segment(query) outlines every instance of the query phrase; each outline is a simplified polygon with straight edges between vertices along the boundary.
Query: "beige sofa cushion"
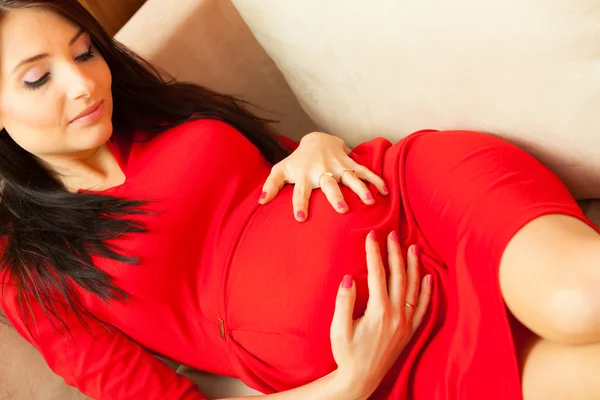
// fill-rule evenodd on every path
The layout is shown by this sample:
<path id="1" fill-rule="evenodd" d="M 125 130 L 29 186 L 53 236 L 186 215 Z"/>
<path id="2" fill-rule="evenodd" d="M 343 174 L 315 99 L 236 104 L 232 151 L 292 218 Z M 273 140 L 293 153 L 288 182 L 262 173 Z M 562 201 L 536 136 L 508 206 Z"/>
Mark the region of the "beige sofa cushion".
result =
<path id="1" fill-rule="evenodd" d="M 294 137 L 299 137 L 315 129 L 315 125 L 303 111 L 279 70 L 258 43 L 229 0 L 178 0 L 174 2 L 166 0 L 148 0 L 141 8 L 114 37 L 180 80 L 194 82 L 220 92 L 235 95 L 259 106 L 264 110 L 253 109 L 261 116 L 282 121 L 275 127 L 280 133 Z"/>
<path id="2" fill-rule="evenodd" d="M 438 1 L 390 0 L 350 1 L 345 0 L 259 1 L 234 0 L 235 5 L 259 41 L 276 62 L 304 108 L 322 130 L 340 135 L 352 145 L 377 135 L 398 139 L 415 130 L 426 128 L 446 129 L 463 128 L 496 133 L 526 148 L 558 173 L 577 197 L 600 197 L 600 70 L 598 60 L 600 53 L 600 7 L 596 0 L 515 0 L 493 1 L 465 0 Z"/>

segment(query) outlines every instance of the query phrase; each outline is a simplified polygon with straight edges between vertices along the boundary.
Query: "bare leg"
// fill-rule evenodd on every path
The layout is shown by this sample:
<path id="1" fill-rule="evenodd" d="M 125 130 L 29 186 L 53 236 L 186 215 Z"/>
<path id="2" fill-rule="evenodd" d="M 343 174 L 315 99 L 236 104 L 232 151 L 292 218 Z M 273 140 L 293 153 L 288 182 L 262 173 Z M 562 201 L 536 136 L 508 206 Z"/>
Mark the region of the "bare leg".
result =
<path id="1" fill-rule="evenodd" d="M 405 160 L 404 171 L 408 202 L 420 229 L 436 252 L 450 264 L 456 259 L 455 250 L 460 248 L 474 260 L 479 254 L 496 256 L 494 244 L 500 233 L 513 234 L 505 230 L 511 221 L 535 210 L 551 210 L 554 203 L 556 212 L 577 214 L 573 200 L 557 178 L 525 152 L 487 135 L 459 131 L 427 134 L 413 137 Z M 541 338 L 541 342 L 523 357 L 524 390 L 529 399 L 552 399 L 544 390 L 544 385 L 566 383 L 559 369 L 546 369 L 552 357 L 574 357 L 588 353 L 578 351 L 584 347 L 597 350 L 600 345 L 600 235 L 592 228 L 576 218 L 560 215 L 547 215 L 533 219 L 516 233 L 503 251 L 499 273 L 500 287 L 504 301 L 517 319 Z M 559 399 L 578 399 L 571 389 L 565 386 Z M 585 380 L 581 373 L 581 381 L 572 380 L 587 393 Z M 555 347 L 545 344 L 553 342 Z M 596 363 L 594 369 L 600 372 Z"/>
<path id="2" fill-rule="evenodd" d="M 524 227 L 512 238 L 503 254 L 500 266 L 500 284 L 503 297 L 509 309 L 523 324 L 540 337 L 562 344 L 591 344 L 600 343 L 600 235 L 590 227 L 578 219 L 561 215 L 548 215 L 533 220 Z"/>
<path id="3" fill-rule="evenodd" d="M 584 345 L 578 346 L 558 344 L 538 337 L 534 337 L 519 358 L 521 362 L 523 394 L 525 400 L 563 400 L 567 399 L 588 400 L 596 400 L 600 398 L 600 344 Z"/>
<path id="4" fill-rule="evenodd" d="M 597 378 L 600 374 L 600 235 L 580 220 L 562 215 L 548 215 L 534 220 L 520 230 L 509 243 L 503 254 L 500 267 L 500 283 L 503 296 L 510 310 L 523 324 L 536 333 L 519 356 L 521 367 L 523 395 L 525 400 L 600 399 L 600 382 Z"/>

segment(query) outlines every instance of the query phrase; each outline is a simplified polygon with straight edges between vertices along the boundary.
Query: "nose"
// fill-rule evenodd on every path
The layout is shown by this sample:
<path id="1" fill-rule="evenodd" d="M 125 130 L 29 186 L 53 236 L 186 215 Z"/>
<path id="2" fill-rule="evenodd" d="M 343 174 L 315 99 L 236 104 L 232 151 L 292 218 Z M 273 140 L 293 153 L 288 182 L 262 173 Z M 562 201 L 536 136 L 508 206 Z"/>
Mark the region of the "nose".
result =
<path id="1" fill-rule="evenodd" d="M 85 67 L 81 68 L 79 64 L 71 63 L 66 66 L 65 74 L 64 76 L 68 97 L 73 100 L 77 100 L 81 98 L 90 97 L 94 94 L 96 84 L 93 78 L 85 71 Z"/>

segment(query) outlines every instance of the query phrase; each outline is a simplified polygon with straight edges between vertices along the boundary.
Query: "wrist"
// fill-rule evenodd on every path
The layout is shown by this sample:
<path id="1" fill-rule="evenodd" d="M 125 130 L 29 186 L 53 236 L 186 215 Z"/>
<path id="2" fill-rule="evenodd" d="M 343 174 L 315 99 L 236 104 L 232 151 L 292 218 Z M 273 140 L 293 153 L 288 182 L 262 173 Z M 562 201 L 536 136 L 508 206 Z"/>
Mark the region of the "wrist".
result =
<path id="1" fill-rule="evenodd" d="M 349 375 L 338 369 L 327 375 L 331 383 L 333 398 L 343 400 L 367 400 L 370 394 L 364 387 L 363 382 L 352 379 Z"/>

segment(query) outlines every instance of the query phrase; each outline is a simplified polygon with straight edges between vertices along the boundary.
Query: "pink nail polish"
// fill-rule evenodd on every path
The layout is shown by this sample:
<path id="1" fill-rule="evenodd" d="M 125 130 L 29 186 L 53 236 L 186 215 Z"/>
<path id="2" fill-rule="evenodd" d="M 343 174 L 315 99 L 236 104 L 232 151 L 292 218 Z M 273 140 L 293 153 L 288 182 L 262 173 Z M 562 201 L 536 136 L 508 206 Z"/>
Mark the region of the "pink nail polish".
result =
<path id="1" fill-rule="evenodd" d="M 259 201 L 265 199 L 267 195 L 267 192 L 263 191 L 260 196 L 259 199 Z"/>
<path id="2" fill-rule="evenodd" d="M 343 210 L 345 210 L 347 207 L 345 203 L 341 201 L 340 200 L 337 204 L 338 209 Z"/>
<path id="3" fill-rule="evenodd" d="M 376 234 L 374 230 L 371 230 L 369 234 L 369 238 L 374 241 L 378 241 L 377 240 Z"/>
<path id="4" fill-rule="evenodd" d="M 385 194 L 385 195 L 389 194 L 389 190 L 386 185 L 385 187 L 384 185 L 383 190 L 383 194 Z"/>
<path id="5" fill-rule="evenodd" d="M 298 221 L 299 220 L 303 221 L 305 218 L 305 213 L 303 211 L 299 211 L 296 213 L 296 217 Z"/>
<path id="6" fill-rule="evenodd" d="M 371 193 L 369 192 L 365 195 L 365 199 L 370 202 L 374 200 L 374 199 Z"/>
<path id="7" fill-rule="evenodd" d="M 345 275 L 342 281 L 342 285 L 341 283 L 342 288 L 347 289 L 351 288 L 352 287 L 353 279 L 351 275 Z"/>
<path id="8" fill-rule="evenodd" d="M 432 277 L 430 273 L 428 276 L 427 274 L 426 280 L 427 284 L 431 284 L 432 280 Z"/>
<path id="9" fill-rule="evenodd" d="M 393 230 L 391 236 L 392 236 L 392 240 L 396 242 L 397 243 L 399 243 L 399 239 L 397 234 L 395 230 Z"/>
<path id="10" fill-rule="evenodd" d="M 420 252 L 419 254 L 419 249 L 417 245 L 413 245 L 412 248 L 413 255 L 417 257 L 418 259 Z"/>

